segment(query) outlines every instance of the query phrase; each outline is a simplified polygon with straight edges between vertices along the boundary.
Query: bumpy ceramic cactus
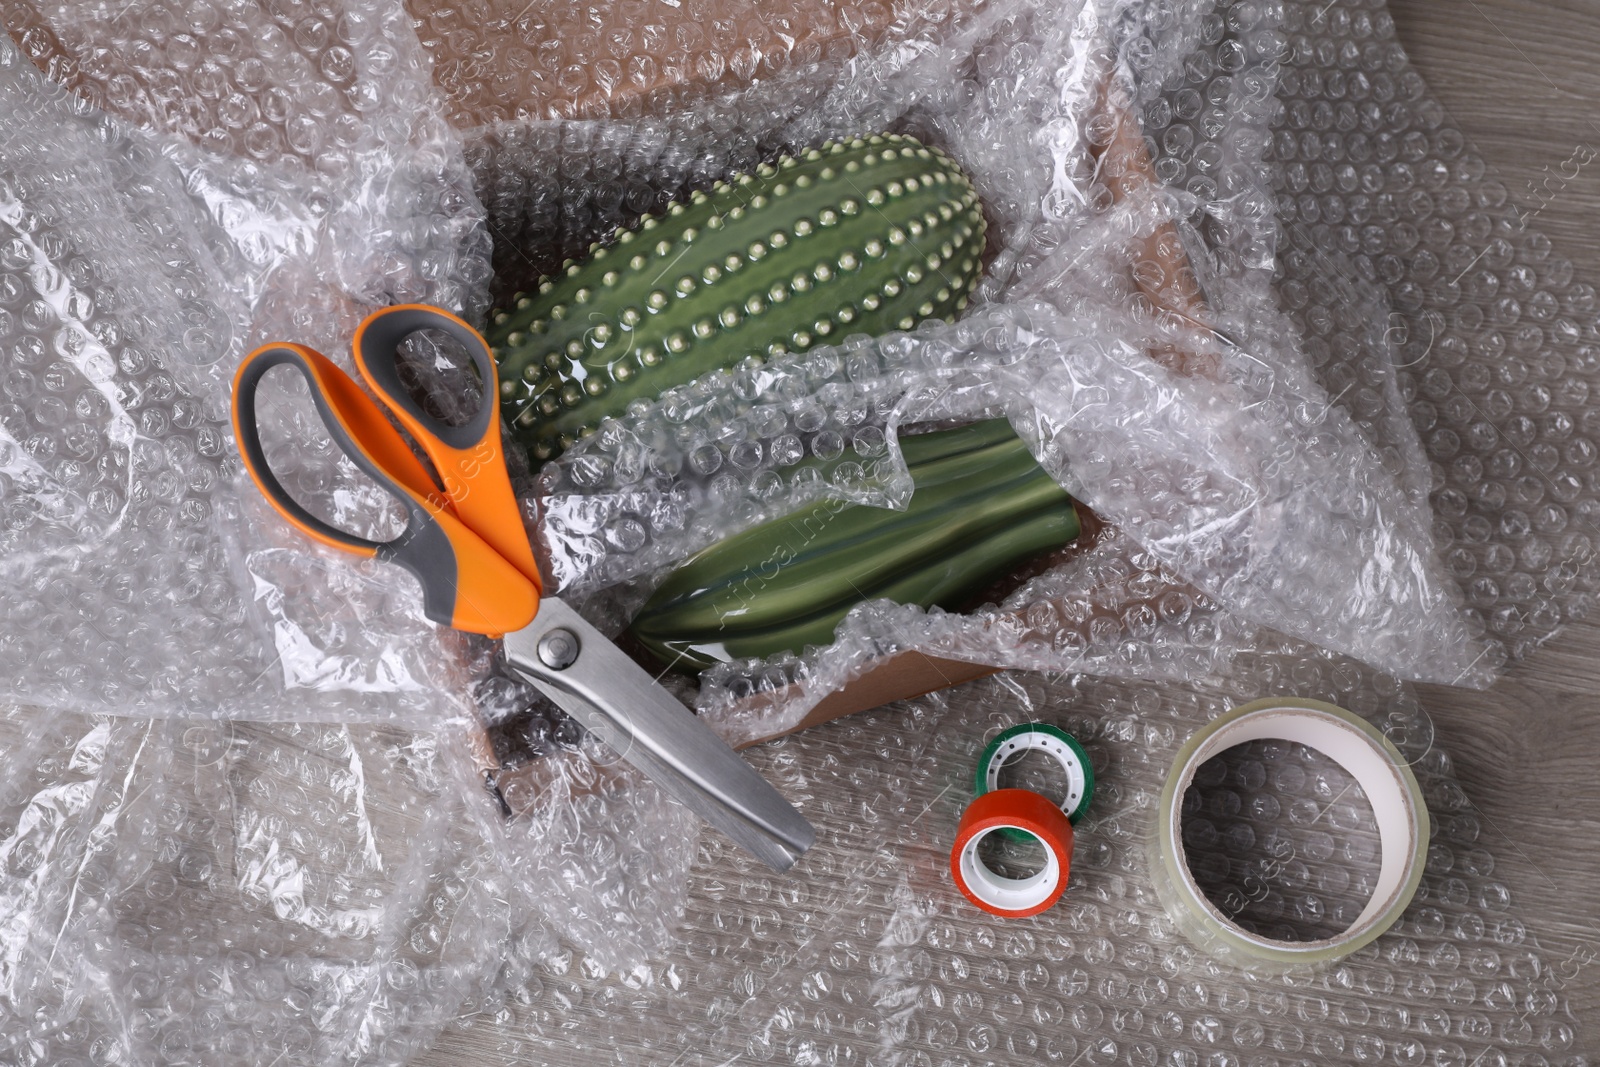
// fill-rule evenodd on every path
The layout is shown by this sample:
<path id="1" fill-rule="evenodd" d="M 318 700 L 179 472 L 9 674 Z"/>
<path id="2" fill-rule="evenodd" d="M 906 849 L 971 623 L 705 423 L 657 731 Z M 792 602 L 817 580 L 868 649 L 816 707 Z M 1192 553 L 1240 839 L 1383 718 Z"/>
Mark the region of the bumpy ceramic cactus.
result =
<path id="1" fill-rule="evenodd" d="M 715 369 L 837 341 L 852 333 L 878 335 L 931 318 L 954 319 L 980 277 L 985 225 L 973 184 L 946 155 L 909 137 L 886 135 L 833 142 L 720 183 L 590 249 L 592 254 L 495 315 L 488 338 L 499 362 L 503 414 L 536 462 L 551 458 L 605 419 Z"/>

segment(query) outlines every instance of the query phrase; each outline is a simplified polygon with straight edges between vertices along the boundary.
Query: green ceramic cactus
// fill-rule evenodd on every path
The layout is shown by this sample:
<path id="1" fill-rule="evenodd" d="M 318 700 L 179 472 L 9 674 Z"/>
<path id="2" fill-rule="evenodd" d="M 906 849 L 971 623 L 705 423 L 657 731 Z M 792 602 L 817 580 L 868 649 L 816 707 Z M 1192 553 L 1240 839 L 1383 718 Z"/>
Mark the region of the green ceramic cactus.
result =
<path id="1" fill-rule="evenodd" d="M 966 427 L 903 438 L 900 443 L 916 488 L 904 512 L 831 501 L 756 527 L 711 546 L 684 563 L 657 589 L 632 622 L 632 633 L 665 664 L 697 670 L 718 662 L 831 644 L 838 622 L 859 602 L 880 597 L 922 606 L 954 609 L 1035 556 L 1076 539 L 1082 527 L 1073 502 L 1064 489 L 1041 468 L 1005 420 L 991 420 Z"/>
<path id="2" fill-rule="evenodd" d="M 980 278 L 986 225 L 972 183 L 945 153 L 898 134 L 829 143 L 733 178 L 615 234 L 611 244 L 592 246 L 590 256 L 494 315 L 488 339 L 499 363 L 503 415 L 536 462 L 551 458 L 606 418 L 716 369 L 836 341 L 852 333 L 878 335 L 932 318 L 954 320 Z"/>

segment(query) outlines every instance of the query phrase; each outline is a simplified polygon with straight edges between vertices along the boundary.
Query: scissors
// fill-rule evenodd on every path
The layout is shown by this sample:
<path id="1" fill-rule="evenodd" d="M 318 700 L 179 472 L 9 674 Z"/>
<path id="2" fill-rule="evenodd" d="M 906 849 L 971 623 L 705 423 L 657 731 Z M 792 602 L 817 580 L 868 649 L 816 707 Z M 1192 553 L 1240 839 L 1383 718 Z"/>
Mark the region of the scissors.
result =
<path id="1" fill-rule="evenodd" d="M 815 842 L 815 829 L 767 781 L 616 646 L 559 598 L 547 595 L 503 461 L 495 363 L 482 336 L 456 315 L 425 305 L 400 305 L 373 313 L 357 328 L 353 343 L 356 367 L 383 407 L 325 355 L 297 343 L 271 343 L 252 351 L 235 374 L 233 424 L 244 465 L 267 500 L 287 521 L 321 543 L 349 553 L 399 564 L 420 580 L 426 617 L 444 626 L 503 639 L 507 664 L 672 795 L 769 866 L 784 871 Z M 259 432 L 255 397 L 264 374 L 283 365 L 303 374 L 322 422 L 340 449 L 405 508 L 407 525 L 396 539 L 380 543 L 340 530 L 307 511 L 287 492 L 268 465 Z M 480 406 L 470 421 L 454 426 L 427 413 L 402 382 L 396 357 L 402 341 L 421 330 L 439 330 L 468 351 L 482 387 Z M 439 473 L 437 482 L 386 416 L 385 407 L 411 435 Z"/>

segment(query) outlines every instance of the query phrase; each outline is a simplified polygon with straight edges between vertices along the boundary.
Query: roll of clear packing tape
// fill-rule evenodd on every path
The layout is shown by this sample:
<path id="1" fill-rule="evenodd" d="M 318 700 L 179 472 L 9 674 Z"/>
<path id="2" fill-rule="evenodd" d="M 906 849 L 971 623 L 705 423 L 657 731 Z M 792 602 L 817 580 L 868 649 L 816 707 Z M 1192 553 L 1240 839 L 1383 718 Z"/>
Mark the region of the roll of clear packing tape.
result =
<path id="1" fill-rule="evenodd" d="M 1152 879 L 1165 908 L 1183 934 L 1206 954 L 1246 969 L 1280 970 L 1335 961 L 1369 944 L 1395 923 L 1414 897 L 1425 866 L 1430 830 L 1426 804 L 1410 767 L 1391 742 L 1371 724 L 1344 709 L 1320 701 L 1272 697 L 1234 708 L 1198 731 L 1179 751 L 1160 796 L 1152 849 Z M 1232 921 L 1204 896 L 1189 867 L 1182 839 L 1182 799 L 1202 764 L 1232 747 L 1265 738 L 1300 743 L 1334 760 L 1359 783 L 1371 806 L 1380 836 L 1380 864 L 1372 897 L 1350 927 L 1336 936 L 1318 940 L 1286 941 L 1261 936 Z"/>

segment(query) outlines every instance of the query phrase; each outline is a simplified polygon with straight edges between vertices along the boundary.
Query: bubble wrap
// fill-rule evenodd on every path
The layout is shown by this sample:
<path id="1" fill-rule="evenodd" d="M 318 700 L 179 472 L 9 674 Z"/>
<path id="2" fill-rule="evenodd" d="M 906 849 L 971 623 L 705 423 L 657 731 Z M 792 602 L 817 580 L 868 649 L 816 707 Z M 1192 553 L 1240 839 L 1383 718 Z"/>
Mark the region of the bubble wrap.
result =
<path id="1" fill-rule="evenodd" d="M 9 37 L 0 37 L 0 106 L 9 118 L 0 147 L 0 340 L 5 354 L 6 398 L 0 417 L 0 600 L 6 617 L 30 622 L 0 635 L 0 660 L 15 697 L 39 705 L 157 715 L 381 719 L 462 711 L 456 660 L 402 583 L 321 554 L 287 533 L 240 475 L 227 420 L 232 368 L 255 343 L 290 336 L 338 354 L 364 309 L 402 299 L 432 300 L 481 317 L 488 269 L 486 240 L 458 146 L 433 108 L 420 50 L 404 21 L 361 6 L 312 13 L 130 5 L 107 19 L 94 3 L 3 14 L 30 53 L 66 52 L 54 71 L 84 95 L 70 96 L 30 65 Z M 350 465 L 323 446 L 285 473 L 314 499 L 376 499 Z"/>
<path id="2" fill-rule="evenodd" d="M 1589 396 L 1597 359 L 1594 291 L 1524 218 L 1406 61 L 1384 9 L 1336 6 L 1323 21 L 1312 4 L 1291 4 L 1283 20 L 1285 54 L 1271 145 L 1283 305 L 1301 327 L 1318 377 L 1364 427 L 1378 447 L 1397 454 L 1417 448 L 1395 410 L 1398 395 L 1427 457 L 1435 539 L 1453 578 L 1464 589 L 1470 624 L 1487 635 L 1492 660 L 1526 655 L 1567 619 L 1590 609 L 1595 588 L 1595 429 Z M 1383 298 L 1382 333 L 1341 312 L 1365 291 Z M 1350 57 L 1329 71 L 1322 56 Z"/>
<path id="3" fill-rule="evenodd" d="M 1327 21 L 1302 8 L 1087 6 L 1038 22 L 1025 5 L 958 21 L 939 49 L 855 59 L 820 97 L 754 88 L 705 118 L 535 125 L 520 142 L 498 130 L 474 165 L 491 187 L 533 143 L 562 161 L 548 180 L 520 184 L 513 224 L 533 216 L 583 222 L 534 247 L 529 265 L 604 232 L 645 201 L 635 186 L 676 187 L 745 166 L 761 138 L 792 148 L 869 120 L 940 143 L 972 171 L 998 235 L 979 310 L 964 325 L 807 355 L 687 387 L 544 471 L 545 537 L 555 573 L 575 587 L 633 580 L 608 608 L 618 625 L 666 566 L 725 534 L 825 496 L 895 506 L 906 480 L 873 451 L 877 439 L 971 371 L 993 389 L 966 409 L 945 400 L 934 416 L 1007 410 L 1047 468 L 1124 535 L 1122 555 L 1104 543 L 990 610 L 962 619 L 873 603 L 845 621 L 832 647 L 766 664 L 736 664 L 708 672 L 699 702 L 752 738 L 784 729 L 879 658 L 906 648 L 1005 666 L 1180 673 L 1227 658 L 1208 617 L 1215 606 L 1412 678 L 1478 685 L 1587 607 L 1593 586 L 1588 444 L 1578 433 L 1595 330 L 1588 288 L 1551 257 L 1546 240 L 1526 230 L 1407 65 L 1381 9 L 1354 7 Z M 1509 362 L 1501 358 L 1523 313 L 1518 298 L 1467 308 L 1440 256 L 1479 272 L 1484 293 L 1500 292 L 1499 268 L 1526 299 L 1549 277 Z M 1100 348 L 1145 355 L 1181 379 L 1145 389 L 1085 353 Z M 1017 312 L 1062 349 L 1058 361 L 1028 361 L 1001 338 Z M 1190 405 L 1209 404 L 1272 426 L 1262 437 L 1231 421 L 1209 439 Z M 1080 583 L 1106 577 L 1099 561 L 1144 578 L 1148 599 Z M 1222 452 L 1220 440 L 1251 468 L 1199 470 Z M 1116 412 L 1111 427 L 1093 419 L 1097 403 Z M 1146 430 L 1184 458 L 1150 450 Z M 1008 396 L 1005 364 L 1019 368 Z"/>
<path id="4" fill-rule="evenodd" d="M 1229 676 L 1193 686 L 1071 676 L 1007 674 L 914 702 L 851 717 L 750 751 L 761 769 L 792 781 L 823 837 L 790 878 L 775 878 L 708 835 L 694 864 L 681 948 L 645 967 L 602 975 L 581 953 L 562 951 L 538 964 L 508 968 L 482 1014 L 461 1021 L 422 1062 L 555 1063 L 1168 1063 L 1583 1063 L 1593 1035 L 1568 1009 L 1564 987 L 1583 964 L 1544 950 L 1495 870 L 1517 858 L 1489 844 L 1489 830 L 1454 777 L 1446 746 L 1410 686 L 1347 659 L 1277 638 L 1243 649 Z M 1363 951 L 1319 970 L 1257 975 L 1217 964 L 1193 949 L 1160 907 L 1146 856 L 1159 791 L 1182 741 L 1211 718 L 1244 701 L 1275 693 L 1334 700 L 1380 726 L 1413 762 L 1435 828 L 1417 898 L 1393 930 Z M 1377 870 L 1375 823 L 1359 791 L 1339 767 L 1296 746 L 1266 743 L 1235 750 L 1209 765 L 1185 804 L 1191 861 L 1219 905 L 1268 931 L 1307 937 L 1354 917 Z M 1002 728 L 1032 719 L 1054 723 L 1084 742 L 1096 772 L 1096 798 L 1077 828 L 1071 880 L 1060 904 L 1033 919 L 1000 921 L 968 905 L 948 879 L 948 850 L 984 743 Z M 1002 781 L 1057 789 L 1060 771 Z"/>
<path id="5" fill-rule="evenodd" d="M 820 843 L 788 876 L 775 876 L 687 818 L 666 835 L 619 840 L 582 831 L 639 816 L 662 799 L 568 753 L 535 765 L 543 811 L 528 824 L 504 824 L 471 783 L 474 768 L 456 733 L 424 734 L 383 726 L 197 724 L 9 711 L 0 724 L 9 752 L 0 800 L 1 1062 L 210 1064 L 728 1062 L 1149 1062 L 1153 1053 L 1307 1062 L 1586 1062 L 1563 989 L 1571 971 L 1541 949 L 1502 881 L 1472 802 L 1453 778 L 1446 749 L 1409 686 L 1342 657 L 1278 639 L 1242 651 L 1229 676 L 1198 685 L 1017 674 L 850 719 L 751 751 L 756 764 L 819 825 Z M 1399 925 L 1372 946 L 1322 971 L 1250 975 L 1197 954 L 1161 910 L 1146 856 L 1156 799 L 1176 751 L 1193 730 L 1234 704 L 1274 692 L 1335 700 L 1381 726 L 1414 764 L 1436 828 L 1421 889 Z M 1190 860 L 1219 905 L 1266 930 L 1307 936 L 1352 917 L 1378 867 L 1371 813 L 1340 769 L 1286 745 L 1239 748 L 1207 768 L 1186 802 Z M 1000 922 L 967 906 L 947 878 L 947 851 L 985 741 L 998 730 L 1026 719 L 1056 723 L 1086 744 L 1098 780 L 1094 804 L 1077 829 L 1071 884 L 1057 907 L 1030 920 Z M 663 904 L 679 925 L 677 942 L 635 921 Z M 1015 781 L 1049 791 L 1049 773 Z"/>
<path id="6" fill-rule="evenodd" d="M 261 1064 L 408 1063 L 451 1020 L 486 996 L 510 946 L 540 959 L 555 953 L 557 930 L 602 968 L 625 969 L 665 952 L 671 918 L 682 910 L 698 821 L 645 782 L 619 776 L 605 756 L 568 749 L 539 762 L 536 777 L 508 777 L 504 790 L 524 817 L 509 825 L 483 790 L 463 732 L 414 733 L 387 726 L 278 725 L 100 718 L 10 707 L 0 719 L 0 736 L 9 754 L 0 784 L 0 1063 Z"/>
<path id="7" fill-rule="evenodd" d="M 1306 1061 L 1581 1062 L 1558 968 L 1518 919 L 1471 809 L 1405 684 L 1348 658 L 1267 635 L 1266 623 L 1412 675 L 1480 681 L 1588 603 L 1589 436 L 1584 423 L 1593 293 L 1524 228 L 1407 65 L 1380 4 L 994 4 L 976 11 L 930 4 L 835 48 L 777 27 L 787 56 L 710 71 L 730 95 L 617 96 L 610 65 L 660 51 L 635 7 L 601 11 L 579 37 L 600 42 L 585 80 L 540 54 L 490 86 L 448 58 L 486 41 L 515 55 L 486 4 L 406 14 L 380 4 L 114 5 L 3 0 L 0 68 L 0 341 L 6 377 L 0 570 L 1 665 L 13 681 L 0 783 L 0 1057 L 19 1063 L 158 1063 L 647 1062 Z M 792 879 L 762 872 L 642 781 L 492 670 L 488 647 L 429 627 L 405 576 L 309 548 L 240 482 L 225 424 L 230 370 L 254 343 L 290 336 L 341 359 L 361 313 L 399 298 L 437 301 L 470 317 L 628 218 L 694 185 L 823 137 L 891 126 L 941 143 L 975 172 L 996 237 L 975 325 L 924 330 L 772 368 L 798 384 L 782 413 L 813 458 L 830 463 L 832 431 L 856 449 L 832 489 L 887 500 L 905 488 L 891 442 L 917 418 L 1006 411 L 1046 463 L 1112 521 L 1100 542 L 1019 592 L 1045 642 L 991 621 L 867 607 L 832 654 L 709 678 L 700 699 L 731 737 L 773 728 L 744 714 L 742 697 L 821 670 L 820 689 L 896 642 L 1106 674 L 1003 678 L 758 750 L 755 762 L 824 832 Z M 1329 972 L 1272 979 L 1219 970 L 1174 937 L 1143 874 L 1144 817 L 1172 754 L 1191 730 L 1233 703 L 1274 692 L 1326 697 L 1382 722 L 1414 750 L 1438 831 L 1420 898 L 1392 934 Z M 1196 794 L 1190 827 L 1216 898 L 1251 921 L 1316 930 L 1359 900 L 1366 842 L 1360 805 L 1327 767 L 1272 749 L 1246 753 Z M 1029 716 L 1059 722 L 1090 745 L 1101 786 L 1062 906 L 1025 924 L 999 926 L 963 906 L 944 876 L 945 851 L 984 737 Z M 806 484 L 763 499 L 759 472 L 672 470 L 689 503 L 678 526 L 606 525 L 616 434 L 544 475 L 542 544 L 614 629 L 656 570 L 700 540 L 819 491 Z M 291 391 L 268 409 L 289 480 L 324 512 L 380 526 L 370 489 L 325 447 Z M 1301 536 L 1349 561 L 1369 524 L 1392 534 L 1394 599 L 1350 595 L 1350 573 L 1318 569 Z M 522 817 L 506 823 L 480 789 L 473 709 L 537 754 L 501 781 Z M 1193 559 L 1200 507 L 1249 518 L 1243 558 Z M 1159 400 L 1152 417 L 1092 421 L 1101 394 Z M 1117 476 L 1117 457 L 1073 438 L 1094 428 L 1149 464 Z M 728 59 L 714 22 L 672 54 Z M 718 378 L 672 401 L 712 408 L 742 383 Z M 1047 360 L 1067 379 L 1042 399 L 1017 381 Z M 1173 473 L 1198 473 L 1267 502 L 1247 508 Z M 590 118 L 504 123 L 458 135 L 446 125 L 554 114 Z M 554 102 L 496 114 L 500 90 Z M 869 352 L 880 365 L 858 379 L 845 357 Z M 733 425 L 767 440 L 739 403 Z M 625 433 L 669 419 L 665 403 Z M 852 408 L 858 384 L 887 394 Z"/>
<path id="8" fill-rule="evenodd" d="M 429 736 L 318 726 L 260 727 L 85 717 L 10 709 L 3 720 L 9 759 L 4 782 L 2 904 L 5 956 L 0 972 L 0 1053 L 8 1063 L 267 1063 L 401 1062 L 426 1045 L 471 990 L 480 986 L 508 919 L 490 903 L 507 892 L 468 797 Z"/>
<path id="9" fill-rule="evenodd" d="M 864 46 L 913 39 L 958 15 L 960 4 L 798 0 L 758 12 L 734 0 L 710 0 L 680 19 L 637 3 L 603 0 L 590 6 L 579 21 L 557 0 L 496 0 L 462 5 L 413 0 L 406 5 L 417 21 L 418 36 L 435 60 L 435 81 L 446 98 L 451 121 L 464 128 L 513 120 L 606 117 L 704 108 L 707 86 L 737 86 L 799 69 L 815 75 Z"/>
<path id="10" fill-rule="evenodd" d="M 634 578 L 646 590 L 663 567 L 729 532 L 828 495 L 894 506 L 907 485 L 874 449 L 902 422 L 1007 410 L 1048 469 L 1126 536 L 1096 545 L 1095 559 L 1144 576 L 1145 598 L 1077 583 L 1104 578 L 1106 568 L 1074 560 L 993 611 L 962 619 L 872 604 L 844 624 L 833 647 L 779 663 L 725 667 L 708 674 L 700 706 L 739 718 L 755 693 L 781 716 L 740 736 L 777 732 L 882 655 L 906 648 L 998 665 L 1142 672 L 1203 669 L 1228 654 L 1209 618 L 1215 605 L 1413 677 L 1482 685 L 1500 658 L 1456 611 L 1458 592 L 1434 559 L 1423 454 L 1407 424 L 1398 387 L 1382 395 L 1390 408 L 1362 422 L 1314 379 L 1295 327 L 1277 311 L 1270 290 L 1274 233 L 1271 192 L 1264 184 L 1277 30 L 1254 21 L 1231 34 L 1195 15 L 1187 37 L 1146 55 L 1145 25 L 1086 6 L 1077 19 L 1035 23 L 1026 7 L 964 22 L 941 49 L 848 65 L 828 93 L 769 137 L 799 145 L 869 117 L 944 145 L 971 170 L 1001 237 L 980 296 L 990 304 L 960 325 L 804 355 L 694 383 L 544 470 L 542 532 L 556 579 L 574 589 Z M 729 150 L 694 121 L 658 124 L 585 123 L 578 145 L 629 186 L 654 168 L 670 189 L 720 155 L 726 174 L 755 126 L 789 116 L 758 88 L 727 107 L 738 120 Z M 1199 48 L 1208 59 L 1191 67 L 1216 78 L 1206 178 L 1170 187 L 1171 155 L 1148 157 L 1133 111 Z M 500 135 L 476 165 L 491 176 L 531 171 L 512 162 L 523 148 Z M 586 207 L 602 231 L 617 218 L 614 185 L 599 185 Z M 1381 318 L 1382 294 L 1358 290 L 1342 311 L 1354 320 Z M 637 588 L 616 598 L 618 619 L 640 599 Z M 528 136 L 564 158 L 565 141 Z M 555 176 L 546 195 L 559 204 L 567 185 Z M 1170 251 L 1185 239 L 1196 248 L 1187 261 Z M 976 57 L 969 67 L 950 62 L 961 49 Z M 1387 333 L 1373 340 L 1388 367 Z"/>
<path id="11" fill-rule="evenodd" d="M 251 343 L 288 335 L 337 353 L 360 310 L 393 299 L 430 299 L 481 316 L 492 234 L 503 288 L 662 198 L 789 148 L 865 129 L 896 127 L 944 145 L 974 173 L 995 235 L 974 323 L 880 342 L 911 360 L 869 386 L 857 379 L 853 347 L 813 354 L 840 367 L 784 375 L 784 399 L 728 423 L 714 450 L 626 426 L 544 475 L 542 539 L 554 577 L 574 591 L 635 580 L 608 614 L 615 626 L 665 567 L 708 541 L 818 495 L 771 479 L 800 455 L 826 463 L 845 436 L 864 449 L 963 373 L 991 376 L 992 395 L 962 388 L 945 415 L 1007 410 L 1055 473 L 1122 535 L 992 611 L 960 621 L 869 606 L 829 652 L 710 678 L 706 708 L 798 679 L 811 702 L 882 652 L 911 647 L 1004 665 L 1185 674 L 1226 658 L 1206 617 L 1216 606 L 1414 678 L 1478 684 L 1587 601 L 1586 534 L 1566 527 L 1583 505 L 1577 379 L 1519 389 L 1563 446 L 1537 443 L 1503 387 L 1446 402 L 1438 364 L 1464 348 L 1498 352 L 1506 327 L 1452 305 L 1449 337 L 1422 282 L 1438 254 L 1416 243 L 1404 259 L 1325 228 L 1399 203 L 1381 183 L 1414 181 L 1430 136 L 1460 167 L 1430 170 L 1449 195 L 1405 196 L 1408 209 L 1466 213 L 1476 234 L 1496 193 L 1405 68 L 1381 12 L 1345 16 L 1295 44 L 1297 10 L 1049 6 L 1019 1 L 979 10 L 919 8 L 888 33 L 798 60 L 691 110 L 652 104 L 588 119 L 505 122 L 458 138 L 443 115 L 465 121 L 457 88 L 427 57 L 471 42 L 423 36 L 392 8 L 278 9 L 207 16 L 161 7 L 105 15 L 94 5 L 17 6 L 7 17 L 23 47 L 82 97 L 68 96 L 8 50 L 6 90 L 31 127 L 8 140 L 7 332 L 17 336 L 4 489 L 14 574 L 0 585 L 9 612 L 41 622 L 0 642 L 22 700 L 55 706 L 139 713 L 416 721 L 463 713 L 487 655 L 425 624 L 404 578 L 332 559 L 282 528 L 239 479 L 222 421 L 228 369 Z M 379 498 L 316 432 L 292 397 L 268 405 L 288 482 L 320 510 L 358 524 Z M 1549 332 L 1525 324 L 1517 336 L 1540 380 L 1581 362 L 1584 286 L 1555 265 Z M 845 461 L 829 472 L 834 489 L 855 500 L 905 489 L 892 446 L 889 466 Z M 756 381 L 721 379 L 651 417 L 747 411 Z M 1150 575 L 1151 598 L 1086 586 L 1109 568 Z M 980 325 L 1039 320 L 1042 343 L 987 339 Z M 1435 483 L 1482 469 L 1482 478 L 1471 494 Z M 1064 374 L 1033 381 L 1051 343 Z M 1309 182 L 1348 208 L 1289 194 Z M 1513 373 L 1498 365 L 1454 377 L 1489 382 Z M 1494 243 L 1472 269 L 1512 263 Z M 1313 107 L 1302 95 L 1336 90 L 1340 106 Z M 607 49 L 637 48 L 639 38 L 602 34 Z M 1414 224 L 1364 229 L 1404 240 Z M 1019 362 L 1011 388 L 994 366 Z"/>

